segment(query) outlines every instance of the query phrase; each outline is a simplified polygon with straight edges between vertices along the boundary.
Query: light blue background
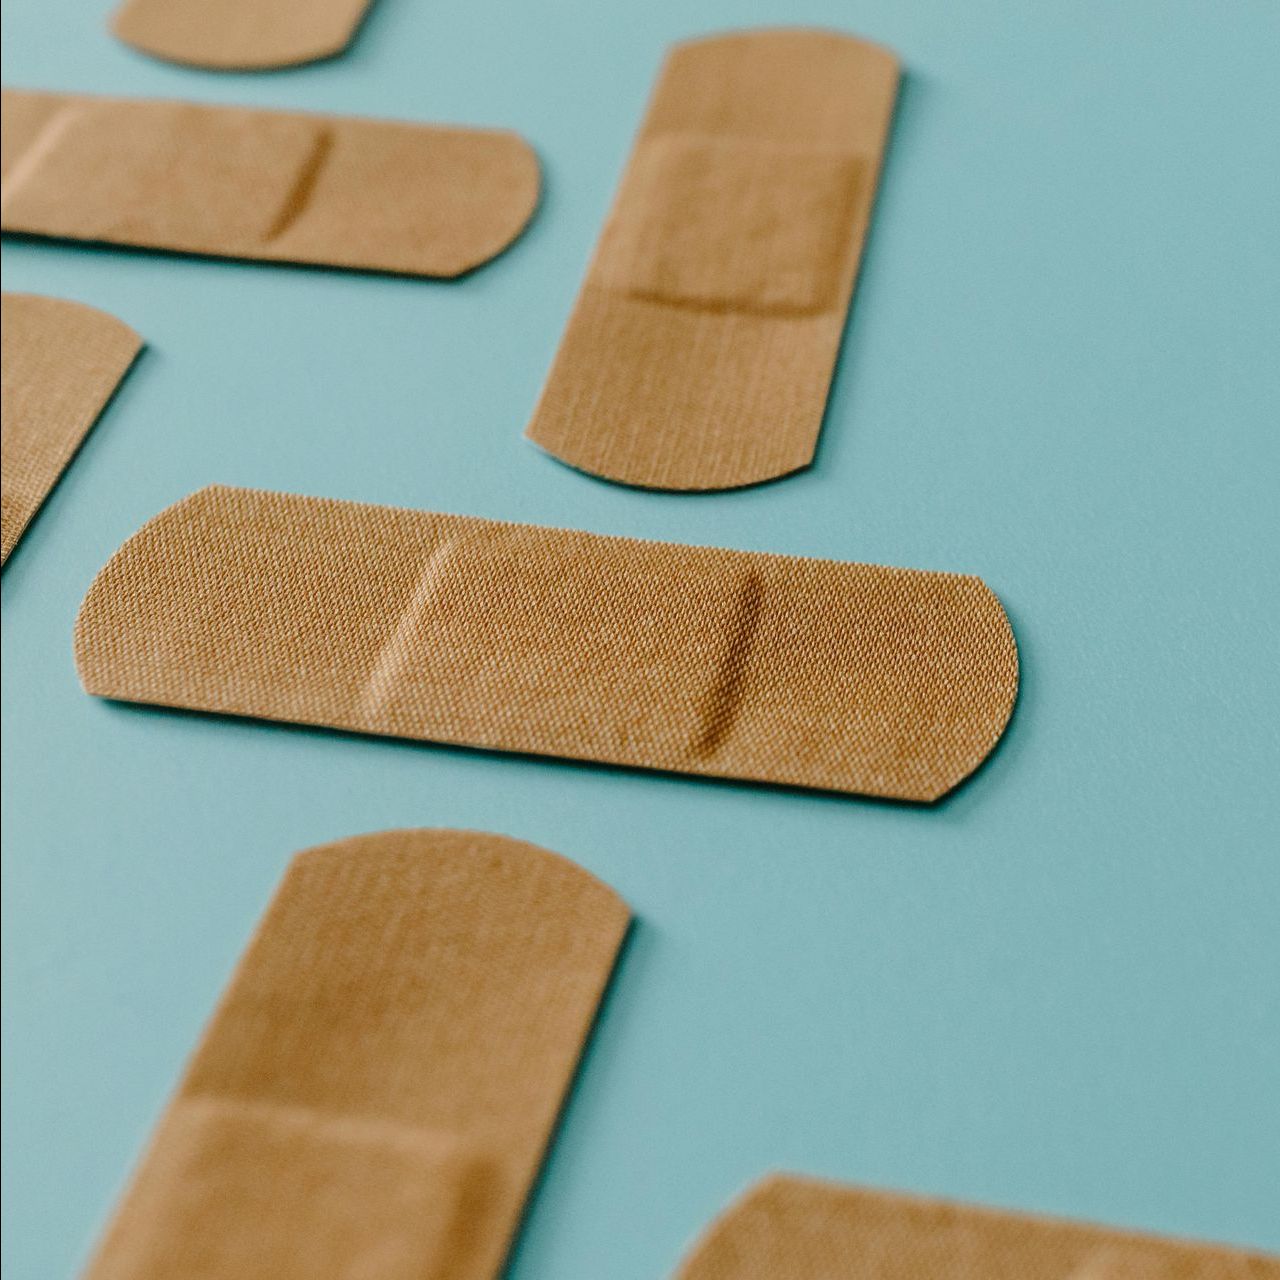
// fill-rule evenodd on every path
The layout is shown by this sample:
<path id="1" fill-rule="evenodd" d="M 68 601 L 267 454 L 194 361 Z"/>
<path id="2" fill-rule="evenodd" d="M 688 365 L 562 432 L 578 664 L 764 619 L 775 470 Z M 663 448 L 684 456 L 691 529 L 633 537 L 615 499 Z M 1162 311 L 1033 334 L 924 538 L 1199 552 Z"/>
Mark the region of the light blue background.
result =
<path id="1" fill-rule="evenodd" d="M 418 824 L 510 832 L 563 852 L 616 886 L 639 916 L 517 1249 L 512 1280 L 652 1280 L 667 1276 L 690 1237 L 743 1185 L 774 1167 L 1280 1249 L 1280 879 L 1277 636 L 1280 257 L 1280 21 L 1273 0 L 867 0 L 809 3 L 378 0 L 352 51 L 328 65 L 254 77 L 204 74 L 153 63 L 110 39 L 102 0 L 6 0 L 3 70 L 8 85 L 172 96 L 518 127 L 540 151 L 547 194 L 537 220 L 506 257 L 454 284 L 7 241 L 4 287 L 76 298 L 116 313 L 149 339 L 148 349 L 3 573 L 6 1277 L 68 1277 L 86 1253 L 292 850 L 355 832 Z M 980 573 L 1007 603 L 1024 659 L 1022 697 L 1004 744 L 973 781 L 931 810 L 593 768 L 111 706 L 82 695 L 69 656 L 72 619 L 92 576 L 124 538 L 165 505 L 211 480 L 676 540 Z M 666 44 L 685 34 L 783 19 L 842 26 L 894 46 L 908 68 L 869 251 L 815 467 L 800 476 L 739 494 L 689 497 L 628 492 L 569 471 L 521 440 Z"/>

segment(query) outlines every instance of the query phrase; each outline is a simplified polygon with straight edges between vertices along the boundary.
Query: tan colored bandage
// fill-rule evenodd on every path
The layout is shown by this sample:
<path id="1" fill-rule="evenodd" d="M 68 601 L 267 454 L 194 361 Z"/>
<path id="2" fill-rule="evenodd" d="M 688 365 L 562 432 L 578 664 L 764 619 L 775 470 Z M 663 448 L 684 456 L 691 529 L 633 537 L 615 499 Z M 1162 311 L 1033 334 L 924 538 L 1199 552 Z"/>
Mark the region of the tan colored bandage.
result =
<path id="1" fill-rule="evenodd" d="M 81 608 L 74 641 L 80 677 L 89 692 L 107 697 L 480 747 L 915 800 L 935 800 L 971 772 L 995 745 L 1010 715 L 1017 687 L 1017 655 L 1010 626 L 997 598 L 975 577 L 685 546 L 213 486 L 160 513 L 124 545 L 97 576 Z"/>
<path id="2" fill-rule="evenodd" d="M 250 70 L 289 66 L 315 61 L 341 52 L 353 38 L 371 0 L 124 0 L 111 19 L 111 29 L 120 40 L 150 55 L 170 61 L 209 69 Z"/>
<path id="3" fill-rule="evenodd" d="M 1280 1280 L 1279 1258 L 1214 1245 L 1178 1241 L 1072 1222 L 1035 1217 L 788 1176 L 773 1176 L 755 1185 L 711 1226 L 677 1272 L 677 1280 Z"/>
<path id="4" fill-rule="evenodd" d="M 4 231 L 226 257 L 313 264 L 450 278 L 486 262 L 514 241 L 537 205 L 538 163 L 530 147 L 513 133 L 185 103 L 4 92 L 4 110 L 15 118 L 5 131 L 4 184 L 1 221 Z"/>
<path id="5" fill-rule="evenodd" d="M 142 347 L 142 339 L 126 325 L 109 314 L 75 302 L 21 294 L 4 294 L 0 300 L 2 433 L 0 437 L 0 471 L 3 477 L 0 505 L 0 561 L 6 559 L 113 394 Z"/>
<path id="6" fill-rule="evenodd" d="M 609 887 L 564 858 L 523 842 L 480 833 L 419 829 L 362 836 L 303 852 L 295 858 L 226 992 L 87 1273 L 89 1280 L 357 1280 L 491 1280 L 500 1272 L 628 924 L 629 910 Z"/>
<path id="7" fill-rule="evenodd" d="M 850 37 L 818 31 L 780 30 L 725 35 L 678 45 L 668 56 L 609 219 L 527 435 L 566 463 L 611 480 L 662 489 L 720 490 L 770 479 L 808 465 L 814 453 L 871 211 L 898 83 L 898 63 L 889 51 Z"/>

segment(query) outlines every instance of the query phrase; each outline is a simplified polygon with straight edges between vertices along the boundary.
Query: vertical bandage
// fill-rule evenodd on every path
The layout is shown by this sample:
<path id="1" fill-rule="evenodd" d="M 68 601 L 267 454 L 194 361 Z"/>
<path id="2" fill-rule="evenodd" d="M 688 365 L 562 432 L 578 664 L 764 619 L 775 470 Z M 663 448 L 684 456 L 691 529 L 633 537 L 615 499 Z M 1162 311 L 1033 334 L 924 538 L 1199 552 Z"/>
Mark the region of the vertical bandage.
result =
<path id="1" fill-rule="evenodd" d="M 300 263 L 438 277 L 456 277 L 497 255 L 515 239 L 533 214 L 539 191 L 538 163 L 529 145 L 514 133 L 166 101 L 117 99 L 5 90 L 4 111 L 14 119 L 5 129 L 4 184 L 0 222 L 6 232 L 254 260 Z"/>
<path id="2" fill-rule="evenodd" d="M 387 1280 L 494 1280 L 502 1266 L 628 924 L 628 909 L 611 889 L 568 860 L 523 842 L 475 832 L 417 830 L 364 835 L 307 851 L 296 857 L 226 991 L 88 1271 L 87 1280 L 310 1280 L 325 1276 Z"/>
<path id="3" fill-rule="evenodd" d="M 575 467 L 612 480 L 660 489 L 719 490 L 766 480 L 807 465 L 814 453 L 876 190 L 898 82 L 898 63 L 890 51 L 851 37 L 821 31 L 779 30 L 723 35 L 677 45 L 665 63 L 613 207 L 527 434 L 535 443 Z"/>

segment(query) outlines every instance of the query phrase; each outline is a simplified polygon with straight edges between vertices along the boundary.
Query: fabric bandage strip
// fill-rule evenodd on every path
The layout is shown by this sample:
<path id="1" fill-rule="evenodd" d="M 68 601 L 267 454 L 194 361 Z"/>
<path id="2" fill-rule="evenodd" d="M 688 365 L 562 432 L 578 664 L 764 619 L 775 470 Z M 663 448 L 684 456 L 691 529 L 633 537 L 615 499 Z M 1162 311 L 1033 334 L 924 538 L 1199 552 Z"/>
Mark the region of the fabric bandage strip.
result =
<path id="1" fill-rule="evenodd" d="M 4 183 L 0 223 L 6 232 L 233 258 L 320 265 L 434 277 L 455 277 L 493 258 L 518 236 L 535 209 L 539 188 L 538 159 L 515 133 L 166 101 L 117 99 L 5 90 Z"/>
<path id="2" fill-rule="evenodd" d="M 1191 1242 L 777 1174 L 756 1184 L 709 1228 L 677 1272 L 677 1280 L 813 1280 L 817 1277 L 846 1277 L 850 1280 L 1280 1280 L 1280 1258 L 1218 1245 Z"/>
<path id="3" fill-rule="evenodd" d="M 995 595 L 976 577 L 677 545 L 240 489 L 211 486 L 163 511 L 123 545 L 95 579 L 76 621 L 76 660 L 86 690 L 104 697 L 477 747 L 912 800 L 935 800 L 974 770 L 997 742 L 1011 713 L 1019 680 L 1016 647 L 1007 617 Z"/>
<path id="4" fill-rule="evenodd" d="M 612 889 L 564 858 L 523 842 L 475 832 L 415 830 L 358 836 L 297 855 L 226 991 L 87 1272 L 87 1280 L 313 1280 L 321 1276 L 375 1276 L 382 1280 L 494 1280 L 499 1275 L 628 925 L 630 912 Z"/>

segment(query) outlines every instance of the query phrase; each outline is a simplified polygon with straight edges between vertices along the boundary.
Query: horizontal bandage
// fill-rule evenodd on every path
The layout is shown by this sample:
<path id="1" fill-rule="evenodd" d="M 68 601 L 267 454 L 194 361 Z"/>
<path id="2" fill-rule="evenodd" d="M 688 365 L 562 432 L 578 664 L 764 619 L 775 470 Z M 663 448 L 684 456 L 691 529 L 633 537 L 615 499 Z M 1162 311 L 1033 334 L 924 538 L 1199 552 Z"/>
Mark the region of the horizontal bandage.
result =
<path id="1" fill-rule="evenodd" d="M 337 54 L 347 46 L 365 14 L 371 0 L 125 0 L 112 16 L 111 29 L 120 40 L 144 52 L 169 61 L 210 69 L 251 70 L 298 65 Z"/>
<path id="2" fill-rule="evenodd" d="M 307 851 L 296 857 L 216 1011 L 87 1274 L 87 1280 L 310 1280 L 323 1276 L 410 1280 L 494 1280 L 500 1272 L 626 930 L 630 913 L 611 889 L 568 860 L 523 842 L 475 832 L 416 830 L 365 835 Z"/>
<path id="3" fill-rule="evenodd" d="M 534 210 L 539 190 L 538 162 L 529 146 L 513 133 L 164 101 L 114 99 L 5 90 L 4 184 L 0 223 L 9 232 L 225 257 L 321 265 L 437 277 L 454 277 L 494 257 L 517 237 Z"/>
<path id="4" fill-rule="evenodd" d="M 0 455 L 3 489 L 0 501 L 0 561 L 6 559 L 105 407 L 141 349 L 142 341 L 135 332 L 112 315 L 78 303 L 47 297 L 6 293 L 0 301 L 2 436 Z"/>
<path id="5" fill-rule="evenodd" d="M 647 542 L 470 518 L 216 487 L 200 491 L 157 516 L 119 550 L 94 581 L 76 621 L 76 661 L 86 690 L 105 697 L 480 747 L 913 800 L 935 800 L 969 774 L 993 748 L 1011 713 L 1017 686 L 1017 654 L 1008 621 L 996 597 L 975 577 Z"/>
<path id="6" fill-rule="evenodd" d="M 1280 1258 L 1209 1244 L 1180 1241 L 1078 1223 L 1036 1217 L 777 1174 L 755 1185 L 711 1226 L 677 1272 L 677 1280 L 915 1280 L 1280 1280 Z"/>
<path id="7" fill-rule="evenodd" d="M 614 204 L 527 436 L 574 467 L 623 483 L 666 489 L 722 489 L 774 478 L 808 464 L 814 452 L 873 203 L 898 82 L 898 62 L 886 49 L 832 32 L 783 30 L 738 33 L 679 44 L 667 58 Z"/>

